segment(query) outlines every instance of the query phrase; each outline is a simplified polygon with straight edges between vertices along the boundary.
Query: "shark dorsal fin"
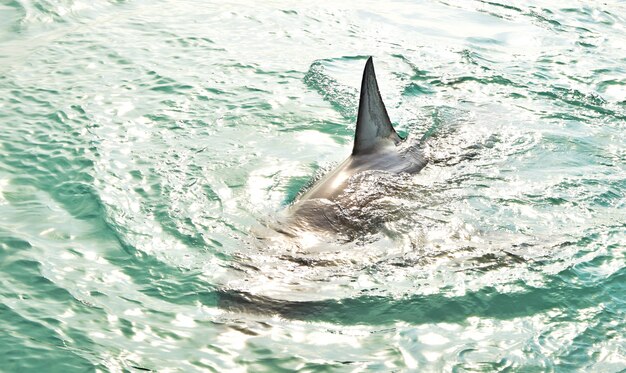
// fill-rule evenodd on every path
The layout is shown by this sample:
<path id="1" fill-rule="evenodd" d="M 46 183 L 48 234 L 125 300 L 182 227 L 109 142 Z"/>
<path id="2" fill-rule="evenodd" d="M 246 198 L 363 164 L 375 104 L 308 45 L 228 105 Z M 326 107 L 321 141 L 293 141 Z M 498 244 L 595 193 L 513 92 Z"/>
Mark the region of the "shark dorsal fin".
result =
<path id="1" fill-rule="evenodd" d="M 367 60 L 364 71 L 361 88 L 360 98 L 354 145 L 352 155 L 357 155 L 361 153 L 368 153 L 374 151 L 380 143 L 392 141 L 395 145 L 401 140 L 392 125 L 383 102 L 379 91 L 374 69 L 372 57 Z"/>

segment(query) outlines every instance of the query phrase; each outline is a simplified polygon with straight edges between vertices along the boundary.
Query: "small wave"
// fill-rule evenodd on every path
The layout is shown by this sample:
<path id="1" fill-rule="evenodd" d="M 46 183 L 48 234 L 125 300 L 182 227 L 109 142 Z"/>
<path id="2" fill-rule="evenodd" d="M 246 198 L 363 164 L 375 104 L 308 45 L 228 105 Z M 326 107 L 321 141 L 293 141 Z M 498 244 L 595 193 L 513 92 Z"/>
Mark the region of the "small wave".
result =
<path id="1" fill-rule="evenodd" d="M 344 86 L 325 72 L 324 61 L 314 61 L 311 65 L 304 78 L 304 82 L 311 88 L 317 91 L 327 101 L 346 119 L 355 120 L 358 106 L 358 92 L 353 88 Z"/>

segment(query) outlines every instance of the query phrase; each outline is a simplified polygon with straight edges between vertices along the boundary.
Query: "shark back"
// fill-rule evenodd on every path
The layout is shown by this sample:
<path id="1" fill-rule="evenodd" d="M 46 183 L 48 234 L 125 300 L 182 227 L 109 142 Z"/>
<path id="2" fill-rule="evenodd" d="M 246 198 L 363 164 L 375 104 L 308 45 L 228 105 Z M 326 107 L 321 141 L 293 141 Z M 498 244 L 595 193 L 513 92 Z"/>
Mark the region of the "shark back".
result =
<path id="1" fill-rule="evenodd" d="M 351 177 L 363 171 L 373 170 L 384 171 L 396 174 L 403 173 L 417 173 L 425 166 L 426 160 L 414 145 L 409 144 L 397 134 L 391 123 L 379 90 L 371 56 L 367 61 L 363 74 L 354 144 L 352 154 L 334 170 L 317 182 L 298 201 L 320 198 L 332 201 L 337 199 L 346 188 Z"/>

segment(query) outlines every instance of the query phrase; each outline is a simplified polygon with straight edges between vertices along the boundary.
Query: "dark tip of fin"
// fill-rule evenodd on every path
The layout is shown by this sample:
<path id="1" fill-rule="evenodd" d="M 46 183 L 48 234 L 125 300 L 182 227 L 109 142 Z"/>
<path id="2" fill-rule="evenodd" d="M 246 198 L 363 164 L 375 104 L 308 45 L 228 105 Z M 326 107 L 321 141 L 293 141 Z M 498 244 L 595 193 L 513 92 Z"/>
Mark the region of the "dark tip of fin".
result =
<path id="1" fill-rule="evenodd" d="M 383 141 L 392 141 L 397 144 L 401 139 L 397 134 L 391 123 L 381 96 L 379 90 L 373 64 L 373 58 L 371 57 L 367 60 L 364 71 L 361 88 L 360 98 L 354 145 L 352 154 L 366 153 L 375 149 L 377 144 Z"/>

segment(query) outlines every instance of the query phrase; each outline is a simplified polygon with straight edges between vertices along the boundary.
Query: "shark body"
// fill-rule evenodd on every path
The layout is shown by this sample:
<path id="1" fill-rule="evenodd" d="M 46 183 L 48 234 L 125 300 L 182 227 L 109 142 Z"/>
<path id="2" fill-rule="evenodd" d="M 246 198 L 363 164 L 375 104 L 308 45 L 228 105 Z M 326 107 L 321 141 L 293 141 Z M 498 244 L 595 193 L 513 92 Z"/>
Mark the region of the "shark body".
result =
<path id="1" fill-rule="evenodd" d="M 428 163 L 417 145 L 398 136 L 390 120 L 379 90 L 371 56 L 367 61 L 364 69 L 361 87 L 358 115 L 352 154 L 336 168 L 318 181 L 293 204 L 288 212 L 288 227 L 280 231 L 291 236 L 300 236 L 302 232 L 321 231 L 332 234 L 358 230 L 358 227 L 345 228 L 347 222 L 342 211 L 346 208 L 359 208 L 368 201 L 360 201 L 354 190 L 360 187 L 354 183 L 355 177 L 369 171 L 380 171 L 396 174 L 416 174 Z"/>

